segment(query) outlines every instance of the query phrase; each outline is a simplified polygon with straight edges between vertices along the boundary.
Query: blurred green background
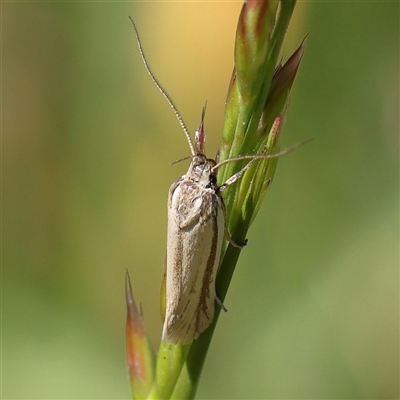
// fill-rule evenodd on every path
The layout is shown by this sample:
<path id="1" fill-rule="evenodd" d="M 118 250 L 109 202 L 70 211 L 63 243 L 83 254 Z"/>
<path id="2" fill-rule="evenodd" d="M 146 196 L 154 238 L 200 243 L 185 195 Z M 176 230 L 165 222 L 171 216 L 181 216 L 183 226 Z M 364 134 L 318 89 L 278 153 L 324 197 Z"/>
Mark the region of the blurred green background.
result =
<path id="1" fill-rule="evenodd" d="M 124 355 L 124 269 L 130 270 L 136 300 L 143 305 L 146 326 L 157 348 L 161 330 L 158 304 L 166 237 L 166 201 L 169 185 L 188 168 L 184 162 L 170 167 L 168 163 L 189 154 L 187 144 L 174 115 L 143 69 L 128 14 L 136 20 L 151 67 L 176 103 L 192 133 L 199 123 L 202 107 L 207 99 L 208 155 L 213 156 L 219 147 L 226 92 L 233 64 L 233 41 L 241 2 L 156 3 L 86 2 L 2 2 L 2 143 L 3 149 L 2 398 L 115 398 L 130 398 Z M 398 270 L 399 150 L 399 2 L 300 2 L 295 11 L 282 56 L 286 60 L 310 30 L 306 52 L 294 87 L 282 142 L 285 147 L 311 137 L 315 140 L 280 160 L 276 178 L 262 210 L 249 233 L 249 245 L 244 250 L 225 303 L 230 312 L 222 315 L 206 363 L 198 394 L 198 398 L 399 398 L 399 275 Z"/>

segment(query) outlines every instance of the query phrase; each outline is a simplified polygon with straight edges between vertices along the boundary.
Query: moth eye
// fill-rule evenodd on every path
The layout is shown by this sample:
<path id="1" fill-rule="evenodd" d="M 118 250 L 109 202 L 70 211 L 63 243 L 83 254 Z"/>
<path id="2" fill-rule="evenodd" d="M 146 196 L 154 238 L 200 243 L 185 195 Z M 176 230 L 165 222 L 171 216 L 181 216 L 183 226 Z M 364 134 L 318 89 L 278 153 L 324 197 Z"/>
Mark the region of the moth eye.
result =
<path id="1" fill-rule="evenodd" d="M 215 186 L 217 182 L 216 176 L 215 174 L 211 174 L 210 177 L 210 183 Z"/>

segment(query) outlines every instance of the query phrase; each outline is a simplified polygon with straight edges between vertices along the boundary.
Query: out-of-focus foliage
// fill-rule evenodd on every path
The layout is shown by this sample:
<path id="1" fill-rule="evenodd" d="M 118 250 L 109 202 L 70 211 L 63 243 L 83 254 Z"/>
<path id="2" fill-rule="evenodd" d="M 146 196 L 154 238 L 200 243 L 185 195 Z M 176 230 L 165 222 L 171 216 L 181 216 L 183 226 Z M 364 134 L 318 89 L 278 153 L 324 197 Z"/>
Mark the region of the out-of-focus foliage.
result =
<path id="1" fill-rule="evenodd" d="M 182 164 L 169 167 L 169 162 L 189 154 L 187 146 L 174 116 L 143 70 L 128 15 L 135 17 L 152 69 L 174 99 L 190 128 L 196 128 L 203 103 L 207 100 L 208 155 L 215 153 L 220 146 L 224 101 L 232 67 L 235 27 L 241 3 L 3 3 L 2 8 L 2 138 L 3 210 L 2 289 L 3 369 L 2 394 L 4 398 L 129 398 L 124 355 L 125 335 L 124 276 L 129 268 L 136 299 L 143 303 L 146 326 L 156 344 L 162 327 L 157 315 L 166 233 L 166 198 L 169 184 L 187 168 Z M 269 195 L 249 233 L 249 245 L 261 251 L 243 252 L 225 303 L 230 312 L 221 316 L 199 388 L 198 398 L 398 398 L 398 176 L 399 4 L 395 2 L 299 2 L 295 10 L 285 56 L 291 54 L 302 37 L 310 30 L 307 50 L 292 93 L 283 146 L 314 136 L 314 142 L 282 159 Z"/>

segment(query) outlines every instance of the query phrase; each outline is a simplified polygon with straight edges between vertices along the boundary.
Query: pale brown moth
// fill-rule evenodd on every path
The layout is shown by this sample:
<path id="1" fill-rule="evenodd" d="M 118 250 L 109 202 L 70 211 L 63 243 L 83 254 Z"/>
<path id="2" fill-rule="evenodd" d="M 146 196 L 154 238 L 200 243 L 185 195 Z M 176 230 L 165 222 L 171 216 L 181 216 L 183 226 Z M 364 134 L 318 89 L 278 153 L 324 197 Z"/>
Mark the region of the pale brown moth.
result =
<path id="1" fill-rule="evenodd" d="M 188 344 L 195 340 L 210 324 L 214 318 L 215 301 L 225 310 L 215 291 L 215 280 L 220 261 L 224 236 L 233 246 L 242 247 L 231 239 L 226 229 L 224 204 L 221 192 L 239 179 L 255 160 L 276 157 L 284 154 L 298 146 L 270 155 L 251 155 L 228 159 L 218 163 L 213 159 L 207 158 L 204 154 L 205 133 L 204 128 L 205 106 L 203 110 L 200 127 L 195 131 L 195 144 L 194 146 L 182 118 L 172 100 L 153 74 L 145 57 L 137 29 L 132 19 L 130 18 L 135 32 L 141 57 L 145 67 L 153 82 L 164 96 L 173 110 L 182 128 L 188 142 L 191 153 L 191 161 L 187 173 L 173 183 L 169 189 L 168 200 L 168 218 L 166 264 L 166 309 L 162 335 L 162 340 L 177 344 Z M 217 185 L 217 169 L 225 163 L 245 159 L 251 160 L 245 167 L 220 186 Z"/>

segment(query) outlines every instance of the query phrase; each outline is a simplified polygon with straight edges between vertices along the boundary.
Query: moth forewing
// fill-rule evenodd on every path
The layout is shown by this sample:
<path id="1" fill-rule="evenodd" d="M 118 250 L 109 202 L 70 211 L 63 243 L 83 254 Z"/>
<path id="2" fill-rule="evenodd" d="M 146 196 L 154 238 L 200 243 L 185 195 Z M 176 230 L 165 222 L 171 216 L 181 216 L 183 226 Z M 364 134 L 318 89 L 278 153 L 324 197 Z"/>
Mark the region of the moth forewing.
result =
<path id="1" fill-rule="evenodd" d="M 178 344 L 187 344 L 195 340 L 209 326 L 213 319 L 216 295 L 215 290 L 215 281 L 220 259 L 225 227 L 225 211 L 221 197 L 217 194 L 211 169 L 216 163 L 202 155 L 194 156 L 187 174 L 173 183 L 169 191 L 168 206 L 168 218 L 166 300 L 166 316 L 163 329 L 163 340 Z"/>

